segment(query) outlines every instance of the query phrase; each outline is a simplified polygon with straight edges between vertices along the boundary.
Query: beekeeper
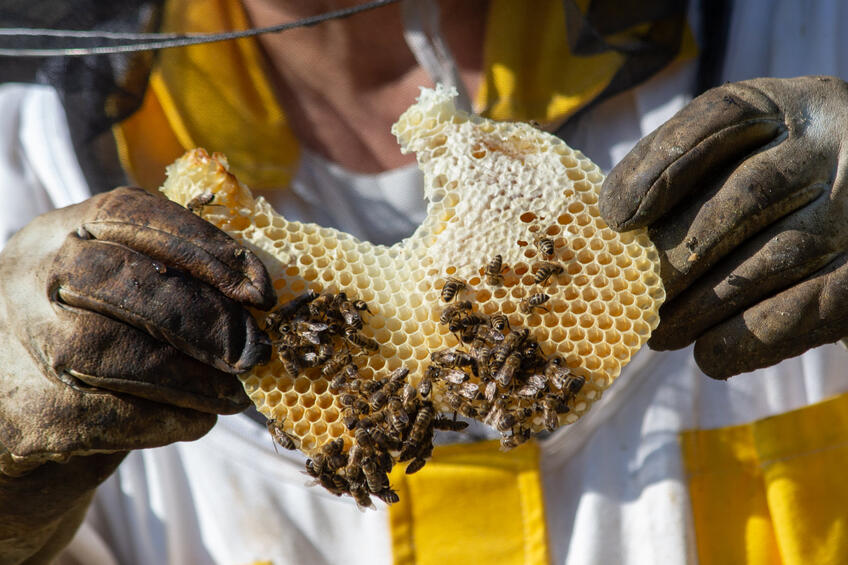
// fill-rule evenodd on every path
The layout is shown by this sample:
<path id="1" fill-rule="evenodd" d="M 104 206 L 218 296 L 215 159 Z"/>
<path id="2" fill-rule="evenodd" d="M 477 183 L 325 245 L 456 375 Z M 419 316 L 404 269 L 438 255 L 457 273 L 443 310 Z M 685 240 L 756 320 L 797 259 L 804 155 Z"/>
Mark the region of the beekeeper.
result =
<path id="1" fill-rule="evenodd" d="M 571 2 L 447 1 L 409 2 L 277 35 L 159 52 L 157 58 L 100 59 L 49 67 L 52 87 L 10 83 L 0 86 L 0 235 L 8 240 L 0 265 L 0 562 L 112 564 L 281 563 L 848 563 L 848 489 L 841 477 L 848 459 L 848 400 L 844 350 L 831 343 L 848 334 L 843 139 L 848 123 L 847 61 L 839 32 L 847 16 L 839 3 L 737 2 L 718 13 L 667 2 Z M 244 307 L 268 307 L 274 299 L 267 274 L 254 256 L 191 214 L 139 189 L 106 190 L 126 181 L 155 192 L 167 164 L 194 145 L 225 153 L 237 175 L 288 217 L 331 225 L 373 242 L 393 242 L 409 234 L 424 217 L 421 180 L 411 157 L 400 155 L 388 128 L 423 86 L 436 80 L 460 86 L 470 107 L 498 119 L 531 119 L 548 124 L 610 173 L 601 196 L 601 213 L 616 230 L 647 226 L 663 257 L 663 279 L 670 296 L 651 344 L 625 368 L 619 380 L 580 422 L 506 454 L 473 437 L 437 448 L 431 462 L 416 476 L 391 475 L 402 502 L 368 512 L 307 483 L 300 454 L 277 452 L 233 376 L 268 357 L 271 348 Z M 314 16 L 314 4 L 265 0 L 167 1 L 161 7 L 161 31 L 216 31 Z M 138 2 L 129 19 L 118 9 L 85 12 L 126 27 L 156 27 L 156 3 Z M 732 81 L 692 101 L 700 83 Z M 30 78 L 19 62 L 5 80 Z M 798 79 L 743 79 L 824 75 Z"/>

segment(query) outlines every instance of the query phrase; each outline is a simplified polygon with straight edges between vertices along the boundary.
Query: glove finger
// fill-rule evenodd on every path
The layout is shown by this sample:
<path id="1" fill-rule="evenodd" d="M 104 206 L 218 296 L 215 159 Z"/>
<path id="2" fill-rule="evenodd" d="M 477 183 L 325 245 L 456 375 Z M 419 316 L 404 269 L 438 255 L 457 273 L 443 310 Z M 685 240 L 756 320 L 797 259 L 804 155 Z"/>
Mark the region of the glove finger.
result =
<path id="1" fill-rule="evenodd" d="M 723 175 L 722 171 L 782 135 L 785 129 L 779 108 L 768 96 L 750 83 L 730 83 L 711 90 L 696 98 L 667 122 L 641 140 L 609 174 L 602 187 L 599 204 L 601 215 L 614 230 L 623 231 L 649 225 L 665 214 L 684 198 L 703 189 L 708 179 Z"/>
<path id="2" fill-rule="evenodd" d="M 260 331 L 254 319 L 245 309 L 213 288 L 174 269 L 162 272 L 149 257 L 120 245 L 93 240 L 83 240 L 71 233 L 66 239 L 53 264 L 48 288 L 52 299 L 57 302 L 99 313 L 135 327 L 202 362 L 229 373 L 241 373 L 270 358 L 270 343 L 266 335 Z"/>
<path id="3" fill-rule="evenodd" d="M 664 304 L 660 311 L 661 323 L 652 334 L 648 345 L 659 350 L 676 349 L 686 346 L 711 327 L 778 292 L 790 287 L 830 263 L 839 254 L 834 249 L 834 243 L 828 232 L 828 197 L 822 196 L 811 204 L 774 225 L 742 245 L 673 300 Z"/>
<path id="4" fill-rule="evenodd" d="M 62 382 L 45 379 L 30 379 L 24 381 L 9 394 L 9 401 L 4 407 L 4 418 L 0 420 L 0 435 L 6 448 L 17 457 L 34 464 L 50 460 L 58 460 L 71 455 L 83 455 L 95 452 L 121 451 L 157 447 L 178 441 L 192 441 L 208 433 L 218 416 L 155 402 L 129 395 L 117 395 L 103 391 L 77 389 Z M 5 422 L 33 422 L 34 425 L 6 429 Z"/>
<path id="5" fill-rule="evenodd" d="M 230 374 L 211 367 L 132 327 L 108 317 L 88 311 L 66 306 L 58 312 L 62 327 L 70 329 L 61 336 L 55 336 L 51 363 L 57 377 L 67 384 L 85 390 L 89 387 L 133 395 L 150 400 L 207 413 L 230 414 L 240 412 L 250 404 L 241 383 Z"/>
<path id="6" fill-rule="evenodd" d="M 107 193 L 98 204 L 92 218 L 83 224 L 83 228 L 95 238 L 122 244 L 168 266 L 181 269 L 212 286 L 233 300 L 263 309 L 270 309 L 276 302 L 276 296 L 266 269 L 257 257 L 216 227 L 177 204 L 138 189 L 125 187 Z"/>
<path id="7" fill-rule="evenodd" d="M 737 374 L 772 365 L 782 360 L 796 356 L 814 347 L 839 340 L 848 334 L 848 313 L 844 306 L 848 293 L 848 257 L 841 255 L 826 267 L 802 282 L 748 309 L 739 315 L 709 330 L 696 341 L 694 351 L 696 362 L 707 375 L 720 380 Z"/>
<path id="8" fill-rule="evenodd" d="M 795 142 L 787 142 L 749 158 L 720 183 L 715 190 L 703 194 L 688 206 L 650 226 L 649 233 L 661 255 L 661 274 L 669 300 L 673 298 L 744 241 L 776 221 L 819 197 L 828 187 L 830 179 L 816 178 L 816 169 L 807 168 L 803 162 L 806 155 Z"/>

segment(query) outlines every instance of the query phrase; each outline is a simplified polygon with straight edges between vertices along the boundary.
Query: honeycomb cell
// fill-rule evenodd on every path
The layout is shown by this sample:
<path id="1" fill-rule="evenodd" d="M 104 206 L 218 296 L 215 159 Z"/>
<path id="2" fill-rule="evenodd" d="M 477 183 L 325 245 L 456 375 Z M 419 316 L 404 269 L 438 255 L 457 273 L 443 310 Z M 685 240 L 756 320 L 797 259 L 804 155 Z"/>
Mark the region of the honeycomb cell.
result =
<path id="1" fill-rule="evenodd" d="M 280 390 L 275 390 L 267 394 L 264 400 L 265 403 L 271 406 L 279 405 L 282 401 L 282 394 Z"/>
<path id="2" fill-rule="evenodd" d="M 300 437 L 302 442 L 315 441 L 313 437 L 307 435 L 310 430 L 310 425 L 308 421 L 300 420 L 295 423 L 293 427 L 293 431 L 296 436 Z"/>
<path id="3" fill-rule="evenodd" d="M 170 167 L 163 191 L 172 199 L 183 204 L 211 187 L 223 205 L 204 207 L 202 216 L 253 250 L 265 261 L 282 304 L 307 291 L 343 293 L 366 302 L 370 311 L 362 313 L 362 335 L 378 340 L 378 352 L 350 347 L 362 379 L 382 378 L 403 365 L 410 369 L 408 380 L 417 384 L 430 364 L 430 353 L 447 347 L 464 346 L 438 319 L 447 304 L 438 296 L 447 276 L 457 277 L 470 285 L 455 300 L 470 300 L 475 313 L 507 315 L 511 328 L 529 327 L 547 355 L 559 351 L 575 375 L 585 376 L 587 383 L 560 421 L 573 424 L 602 394 L 660 321 L 657 312 L 666 296 L 659 275 L 658 254 L 643 229 L 619 234 L 608 228 L 599 215 L 597 205 L 603 175 L 594 164 L 559 140 L 526 124 L 492 122 L 455 110 L 449 90 L 423 91 L 417 103 L 401 116 L 393 130 L 404 150 L 415 152 L 424 175 L 429 214 L 413 236 L 391 247 L 372 245 L 335 230 L 289 221 L 277 214 L 263 198 L 256 198 L 227 171 L 226 160 L 195 149 Z M 306 455 L 313 456 L 332 440 L 342 438 L 348 447 L 354 438 L 342 422 L 342 406 L 318 368 L 302 368 L 296 378 L 288 375 L 279 360 L 239 377 L 262 414 L 285 420 L 284 428 Z M 543 286 L 534 283 L 532 264 L 542 260 L 560 263 L 564 273 Z M 489 285 L 484 275 L 487 262 L 497 253 L 503 257 L 503 284 Z M 517 308 L 520 301 L 543 291 L 551 297 L 546 307 L 525 315 Z M 543 258 L 534 243 L 543 235 L 554 239 L 554 256 Z M 442 403 L 438 410 L 450 412 Z"/>

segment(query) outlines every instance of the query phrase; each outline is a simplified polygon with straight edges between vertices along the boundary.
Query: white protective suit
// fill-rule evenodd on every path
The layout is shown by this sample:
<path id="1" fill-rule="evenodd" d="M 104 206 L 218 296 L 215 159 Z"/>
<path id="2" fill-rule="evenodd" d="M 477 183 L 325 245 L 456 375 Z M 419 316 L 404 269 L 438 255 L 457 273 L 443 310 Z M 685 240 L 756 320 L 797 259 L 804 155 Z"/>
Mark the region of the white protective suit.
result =
<path id="1" fill-rule="evenodd" d="M 722 382 L 711 381 L 697 369 L 689 349 L 673 352 L 641 351 L 602 400 L 586 417 L 542 442 L 541 466 L 553 563 L 584 564 L 695 563 L 696 555 L 687 487 L 682 468 L 678 434 L 683 429 L 721 427 L 747 422 L 800 407 L 848 390 L 844 368 L 848 353 L 836 345 L 826 346 L 770 368 Z M 270 559 L 274 564 L 389 564 L 392 559 L 386 508 L 361 512 L 350 498 L 336 498 L 319 487 L 308 487 L 300 455 L 276 452 L 264 428 L 246 415 L 221 417 L 213 430 L 199 441 L 131 453 L 115 474 L 100 487 L 86 520 L 59 563 L 104 564 L 238 564 Z M 44 87 L 0 85 L 0 237 L 6 238 L 39 213 L 84 199 L 90 194 L 74 157 L 56 94 Z M 790 77 L 805 74 L 829 74 L 848 79 L 848 51 L 838 30 L 848 23 L 848 9 L 838 1 L 810 3 L 781 0 L 738 3 L 733 14 L 723 80 L 738 80 L 760 76 Z M 333 225 L 365 239 L 391 242 L 411 232 L 422 218 L 425 209 L 417 169 L 410 167 L 373 176 L 353 174 L 307 153 L 293 187 L 297 196 L 275 204 L 288 217 Z M 570 142 L 607 170 L 640 138 L 668 119 L 689 100 L 694 64 L 673 66 L 642 86 L 607 101 L 585 115 Z"/>

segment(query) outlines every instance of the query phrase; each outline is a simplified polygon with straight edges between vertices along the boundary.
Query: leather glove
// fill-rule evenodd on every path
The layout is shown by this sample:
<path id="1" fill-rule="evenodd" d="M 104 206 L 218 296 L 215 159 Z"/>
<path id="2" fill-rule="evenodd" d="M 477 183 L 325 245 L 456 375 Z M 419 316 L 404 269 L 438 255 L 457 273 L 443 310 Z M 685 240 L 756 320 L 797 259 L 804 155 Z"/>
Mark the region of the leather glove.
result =
<path id="1" fill-rule="evenodd" d="M 848 84 L 833 77 L 803 77 L 794 79 L 759 79 L 727 84 L 704 93 L 641 142 L 611 171 L 601 191 L 600 212 L 612 228 L 621 231 L 646 226 L 660 253 L 662 279 L 669 297 L 660 311 L 661 322 L 648 343 L 654 349 L 678 349 L 695 341 L 694 357 L 703 371 L 714 378 L 723 378 L 773 364 L 825 343 L 834 342 L 848 335 L 848 170 Z"/>
<path id="2" fill-rule="evenodd" d="M 10 562 L 56 543 L 61 524 L 71 520 L 73 533 L 94 488 L 112 472 L 128 450 L 196 439 L 212 428 L 218 414 L 236 413 L 250 403 L 234 375 L 270 358 L 270 344 L 244 305 L 268 310 L 276 301 L 270 278 L 258 258 L 216 228 L 180 206 L 139 189 L 121 188 L 39 217 L 18 233 L 0 254 L 0 432 L 0 562 Z"/>

